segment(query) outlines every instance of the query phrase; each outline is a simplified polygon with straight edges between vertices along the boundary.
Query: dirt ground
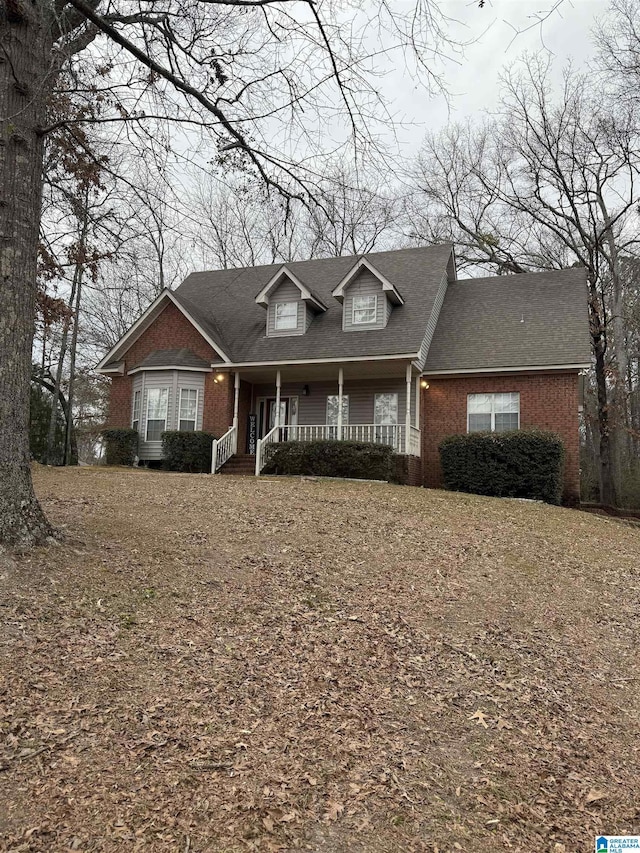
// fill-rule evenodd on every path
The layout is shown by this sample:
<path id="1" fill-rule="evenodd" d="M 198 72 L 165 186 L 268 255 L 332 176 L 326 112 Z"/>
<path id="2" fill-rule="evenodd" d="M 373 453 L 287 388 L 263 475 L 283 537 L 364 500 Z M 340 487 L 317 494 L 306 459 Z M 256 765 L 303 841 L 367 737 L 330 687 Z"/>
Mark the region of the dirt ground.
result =
<path id="1" fill-rule="evenodd" d="M 63 470 L 37 468 L 36 487 L 50 518 L 64 533 L 64 543 L 0 561 L 0 849 L 4 851 L 326 851 L 590 852 L 597 834 L 640 833 L 639 655 L 640 530 L 604 517 L 532 503 L 376 484 L 270 478 L 260 479 L 90 468 Z"/>

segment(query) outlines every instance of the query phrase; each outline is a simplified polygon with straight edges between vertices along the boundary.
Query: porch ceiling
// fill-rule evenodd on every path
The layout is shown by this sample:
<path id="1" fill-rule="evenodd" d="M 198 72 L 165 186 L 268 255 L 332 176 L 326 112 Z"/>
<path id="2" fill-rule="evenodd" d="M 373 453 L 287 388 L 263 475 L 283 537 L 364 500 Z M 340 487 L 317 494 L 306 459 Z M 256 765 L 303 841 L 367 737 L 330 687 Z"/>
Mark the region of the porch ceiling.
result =
<path id="1" fill-rule="evenodd" d="M 344 381 L 356 379 L 396 377 L 405 379 L 406 373 L 406 366 L 410 359 L 396 359 L 385 361 L 366 361 L 360 362 L 301 364 L 283 364 L 279 365 L 238 368 L 241 380 L 256 383 L 271 383 L 275 384 L 277 371 L 280 370 L 282 383 L 301 381 L 307 382 L 333 380 L 338 381 L 339 368 L 343 367 Z M 216 370 L 225 371 L 221 365 L 216 365 Z M 226 369 L 233 374 L 234 368 Z M 417 375 L 415 367 L 412 372 Z"/>

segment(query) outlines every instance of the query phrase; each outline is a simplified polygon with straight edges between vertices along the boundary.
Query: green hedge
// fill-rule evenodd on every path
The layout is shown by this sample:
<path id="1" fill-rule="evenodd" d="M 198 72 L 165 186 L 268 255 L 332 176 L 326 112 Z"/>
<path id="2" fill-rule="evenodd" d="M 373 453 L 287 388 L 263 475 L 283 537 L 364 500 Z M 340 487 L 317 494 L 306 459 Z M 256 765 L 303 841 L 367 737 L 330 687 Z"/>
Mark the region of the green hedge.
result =
<path id="1" fill-rule="evenodd" d="M 174 471 L 196 473 L 209 472 L 211 467 L 211 454 L 212 442 L 215 436 L 209 433 L 200 431 L 166 431 L 162 433 L 163 467 L 168 470 Z"/>
<path id="2" fill-rule="evenodd" d="M 485 495 L 536 499 L 559 505 L 561 499 L 565 449 L 561 439 L 553 433 L 531 430 L 523 430 L 503 433 L 475 433 L 451 436 L 443 440 L 439 448 L 445 487 L 452 490 Z"/>
<path id="3" fill-rule="evenodd" d="M 139 436 L 137 431 L 129 428 L 123 429 L 117 429 L 114 428 L 102 430 L 101 435 L 105 442 L 106 448 L 106 465 L 125 465 L 129 466 L 133 465 L 137 453 Z"/>
<path id="4" fill-rule="evenodd" d="M 266 463 L 262 473 L 268 474 L 310 475 L 366 479 L 388 480 L 392 472 L 393 449 L 387 445 L 331 440 L 320 440 L 309 442 L 300 442 L 294 441 L 268 445 L 265 449 Z"/>

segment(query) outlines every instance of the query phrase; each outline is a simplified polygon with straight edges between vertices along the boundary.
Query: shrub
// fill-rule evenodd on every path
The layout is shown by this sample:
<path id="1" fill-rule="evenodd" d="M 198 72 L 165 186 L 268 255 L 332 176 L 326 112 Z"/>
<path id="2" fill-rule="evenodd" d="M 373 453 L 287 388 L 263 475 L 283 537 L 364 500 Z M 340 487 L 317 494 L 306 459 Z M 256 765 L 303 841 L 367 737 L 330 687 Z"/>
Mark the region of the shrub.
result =
<path id="1" fill-rule="evenodd" d="M 124 465 L 131 466 L 134 462 L 138 447 L 138 431 L 129 428 L 123 429 L 112 428 L 103 430 L 101 434 L 105 442 L 106 448 L 106 465 Z"/>
<path id="2" fill-rule="evenodd" d="M 209 472 L 211 467 L 211 454 L 212 442 L 215 436 L 209 433 L 200 431 L 166 431 L 162 433 L 163 461 L 163 468 L 173 471 L 196 473 Z"/>
<path id="3" fill-rule="evenodd" d="M 549 503 L 559 504 L 561 500 L 564 456 L 564 445 L 556 434 L 532 430 L 527 430 L 501 433 L 475 433 L 451 436 L 443 440 L 439 448 L 442 468 L 446 489 L 495 496 L 518 497 L 542 500 Z"/>
<path id="4" fill-rule="evenodd" d="M 393 453 L 393 449 L 387 445 L 331 440 L 321 440 L 309 442 L 292 441 L 269 445 L 265 449 L 266 463 L 262 473 L 269 474 L 311 475 L 365 479 L 388 480 L 391 474 Z"/>

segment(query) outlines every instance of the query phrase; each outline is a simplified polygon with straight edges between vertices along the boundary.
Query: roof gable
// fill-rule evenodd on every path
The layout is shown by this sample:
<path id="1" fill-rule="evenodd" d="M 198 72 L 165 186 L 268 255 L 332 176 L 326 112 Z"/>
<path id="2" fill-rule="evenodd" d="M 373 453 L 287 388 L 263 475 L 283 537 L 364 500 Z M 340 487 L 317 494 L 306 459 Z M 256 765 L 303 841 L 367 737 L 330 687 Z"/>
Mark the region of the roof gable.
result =
<path id="1" fill-rule="evenodd" d="M 360 273 L 364 268 L 372 273 L 380 282 L 382 286 L 382 290 L 386 293 L 387 297 L 393 304 L 400 305 L 404 304 L 404 301 L 395 285 L 390 281 L 365 257 L 361 257 L 341 280 L 333 290 L 332 295 L 342 303 L 345 291 Z"/>
<path id="2" fill-rule="evenodd" d="M 289 281 L 299 290 L 301 299 L 318 311 L 327 311 L 326 306 L 317 295 L 315 295 L 286 265 L 277 270 L 274 274 L 260 291 L 255 298 L 256 303 L 267 307 L 269 303 L 269 299 L 272 293 L 282 284 L 285 279 Z"/>
<path id="3" fill-rule="evenodd" d="M 97 372 L 116 373 L 116 365 L 140 336 L 148 329 L 162 312 L 168 304 L 173 304 L 194 327 L 204 339 L 221 357 L 226 362 L 231 362 L 220 341 L 221 337 L 213 320 L 204 315 L 198 307 L 191 305 L 188 299 L 165 288 L 124 335 L 104 357 L 96 367 Z"/>

